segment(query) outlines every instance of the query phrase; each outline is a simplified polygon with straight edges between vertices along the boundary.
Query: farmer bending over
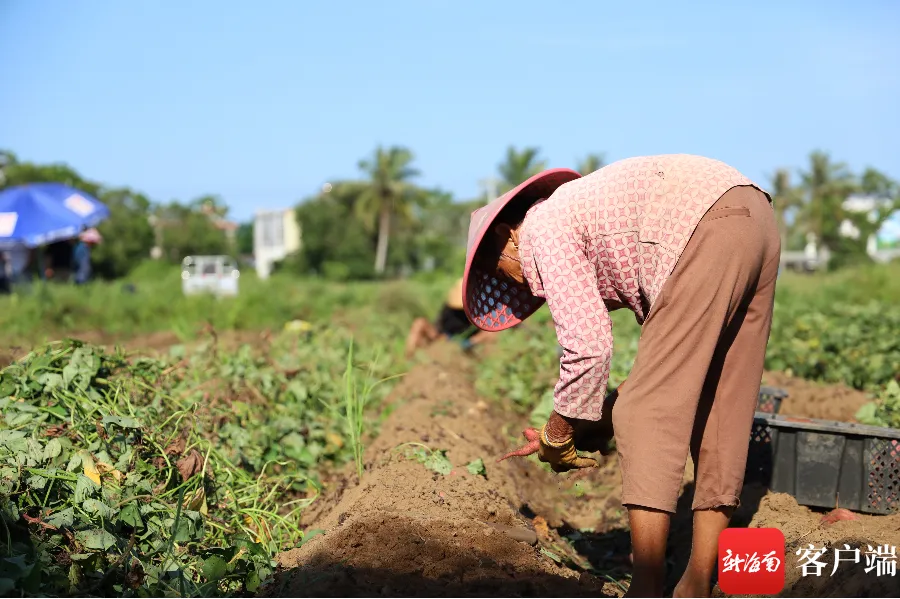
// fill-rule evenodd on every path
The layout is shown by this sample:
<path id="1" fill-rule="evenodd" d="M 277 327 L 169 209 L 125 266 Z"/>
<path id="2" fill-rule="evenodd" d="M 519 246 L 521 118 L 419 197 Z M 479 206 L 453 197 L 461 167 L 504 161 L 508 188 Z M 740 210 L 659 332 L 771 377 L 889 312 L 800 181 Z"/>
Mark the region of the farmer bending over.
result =
<path id="1" fill-rule="evenodd" d="M 543 429 L 524 432 L 530 443 L 511 456 L 536 452 L 558 472 L 597 465 L 593 459 L 578 456 L 576 451 L 603 448 L 614 430 L 631 530 L 634 572 L 628 596 L 661 596 L 664 589 L 666 542 L 689 451 L 695 467 L 693 544 L 689 564 L 675 590 L 675 596 L 708 597 L 717 557 L 717 540 L 739 502 L 751 430 L 771 322 L 780 245 L 770 197 L 738 171 L 718 161 L 691 155 L 662 155 L 621 160 L 584 177 L 566 168 L 541 172 L 472 215 L 468 239 L 464 305 L 469 320 L 484 331 L 500 331 L 518 324 L 547 301 L 563 351 L 552 414 Z M 609 311 L 625 307 L 633 311 L 642 327 L 637 356 L 628 380 L 605 401 L 613 341 Z"/>
<path id="2" fill-rule="evenodd" d="M 463 280 L 459 278 L 449 291 L 435 325 L 424 318 L 416 318 L 410 330 L 406 345 L 406 354 L 409 358 L 418 348 L 432 343 L 440 338 L 461 338 L 464 349 L 468 349 L 473 345 L 484 341 L 492 334 L 482 331 L 476 331 L 469 321 L 463 309 L 463 300 L 462 296 Z"/>

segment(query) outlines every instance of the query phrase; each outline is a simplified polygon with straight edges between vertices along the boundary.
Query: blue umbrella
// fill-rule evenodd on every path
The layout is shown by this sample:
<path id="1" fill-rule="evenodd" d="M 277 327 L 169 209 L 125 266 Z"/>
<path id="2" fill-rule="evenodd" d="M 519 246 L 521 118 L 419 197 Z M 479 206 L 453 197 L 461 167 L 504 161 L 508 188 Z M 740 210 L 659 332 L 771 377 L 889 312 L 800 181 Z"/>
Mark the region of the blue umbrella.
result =
<path id="1" fill-rule="evenodd" d="M 74 237 L 86 228 L 92 227 L 109 217 L 109 208 L 91 196 L 74 188 L 58 183 L 37 183 L 12 187 L 0 192 L 0 249 L 20 246 L 35 247 Z"/>

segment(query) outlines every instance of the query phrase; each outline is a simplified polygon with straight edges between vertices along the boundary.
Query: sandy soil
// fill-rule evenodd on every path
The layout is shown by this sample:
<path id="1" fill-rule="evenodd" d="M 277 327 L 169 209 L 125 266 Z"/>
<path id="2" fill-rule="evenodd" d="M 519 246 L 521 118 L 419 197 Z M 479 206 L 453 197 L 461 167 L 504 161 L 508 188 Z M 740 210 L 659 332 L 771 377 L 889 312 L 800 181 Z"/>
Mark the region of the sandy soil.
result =
<path id="1" fill-rule="evenodd" d="M 879 577 L 873 572 L 865 573 L 865 557 L 860 555 L 860 563 L 842 562 L 833 574 L 834 548 L 843 549 L 846 544 L 852 549 L 859 548 L 864 552 L 869 548 L 887 544 L 896 547 L 900 546 L 900 515 L 882 516 L 857 515 L 859 519 L 854 521 L 840 521 L 829 525 L 821 523 L 822 514 L 798 505 L 794 498 L 786 494 L 769 494 L 764 497 L 749 526 L 760 528 L 771 527 L 780 529 L 784 533 L 786 542 L 786 588 L 781 597 L 896 597 L 900 592 L 900 582 L 897 577 L 883 576 Z M 820 559 L 828 565 L 821 576 L 803 576 L 798 550 L 811 546 L 828 550 Z M 841 556 L 849 557 L 849 553 Z"/>
<path id="2" fill-rule="evenodd" d="M 462 355 L 450 345 L 435 347 L 432 361 L 413 370 L 395 392 L 396 409 L 383 424 L 379 436 L 366 451 L 366 471 L 361 480 L 333 487 L 316 525 L 327 531 L 300 548 L 278 556 L 285 572 L 269 590 L 270 595 L 288 596 L 437 595 L 441 596 L 526 595 L 615 595 L 616 585 L 560 565 L 539 548 L 534 523 L 520 512 L 529 481 L 516 475 L 531 464 L 494 464 L 508 443 L 502 433 L 504 422 L 475 397 Z M 406 456 L 412 442 L 433 450 L 446 450 L 454 469 L 445 477 Z M 486 465 L 486 477 L 469 473 L 464 465 L 481 457 Z M 544 474 L 534 467 L 534 475 Z"/>
<path id="3" fill-rule="evenodd" d="M 280 574 L 266 590 L 268 596 L 480 596 L 489 595 L 516 596 L 620 596 L 628 584 L 630 543 L 621 497 L 620 477 L 613 454 L 598 469 L 557 476 L 532 459 L 495 464 L 493 459 L 518 443 L 519 423 L 478 399 L 473 390 L 471 364 L 450 345 L 434 346 L 426 360 L 414 369 L 392 395 L 394 410 L 366 452 L 366 471 L 359 482 L 354 475 L 334 478 L 324 497 L 307 514 L 311 526 L 326 531 L 299 548 L 279 555 Z M 900 546 L 900 516 L 860 516 L 858 520 L 821 525 L 822 513 L 798 505 L 791 497 L 751 485 L 745 489 L 734 525 L 781 528 L 787 540 L 787 586 L 782 596 L 896 596 L 895 580 L 864 573 L 864 564 L 844 564 L 832 578 L 830 568 L 819 580 L 801 576 L 796 551 L 801 545 L 866 547 L 886 543 Z M 820 416 L 806 410 L 823 409 L 826 417 L 855 412 L 856 405 L 842 410 L 841 402 L 864 400 L 859 394 L 838 388 L 826 401 L 802 383 L 770 375 L 767 383 L 787 388 L 793 395 L 783 409 L 797 415 Z M 693 487 L 688 464 L 684 489 L 670 542 L 668 584 L 672 589 L 690 553 L 690 501 Z M 405 455 L 409 443 L 420 443 L 433 450 L 446 450 L 454 470 L 444 477 Z M 486 463 L 487 479 L 468 473 L 464 464 L 479 457 Z"/>
<path id="4" fill-rule="evenodd" d="M 866 393 L 841 385 L 826 385 L 791 376 L 781 372 L 765 372 L 763 378 L 763 384 L 785 389 L 790 395 L 782 401 L 780 414 L 855 423 L 855 415 L 859 408 L 872 399 Z"/>

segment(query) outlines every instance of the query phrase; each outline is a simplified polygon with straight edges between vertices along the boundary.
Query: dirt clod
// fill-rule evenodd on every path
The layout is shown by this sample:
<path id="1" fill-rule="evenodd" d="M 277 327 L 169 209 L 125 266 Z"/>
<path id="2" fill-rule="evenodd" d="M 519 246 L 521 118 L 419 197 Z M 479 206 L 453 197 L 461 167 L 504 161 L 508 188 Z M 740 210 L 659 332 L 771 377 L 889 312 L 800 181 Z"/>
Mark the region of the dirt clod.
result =
<path id="1" fill-rule="evenodd" d="M 491 523 L 486 523 L 492 528 L 506 535 L 514 540 L 526 543 L 533 546 L 537 544 L 538 540 L 537 534 L 533 531 L 523 528 Z"/>
<path id="2" fill-rule="evenodd" d="M 841 385 L 826 385 L 806 380 L 780 372 L 765 372 L 763 379 L 765 384 L 786 390 L 789 395 L 782 402 L 780 414 L 845 422 L 855 422 L 855 415 L 860 408 L 871 399 L 866 393 Z"/>

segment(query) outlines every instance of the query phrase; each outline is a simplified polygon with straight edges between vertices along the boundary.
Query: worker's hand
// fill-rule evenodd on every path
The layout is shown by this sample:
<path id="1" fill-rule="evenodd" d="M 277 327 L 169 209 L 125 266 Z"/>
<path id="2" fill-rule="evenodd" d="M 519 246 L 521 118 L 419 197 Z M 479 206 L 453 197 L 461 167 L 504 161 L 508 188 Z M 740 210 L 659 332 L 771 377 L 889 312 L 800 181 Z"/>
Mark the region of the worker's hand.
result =
<path id="1" fill-rule="evenodd" d="M 601 420 L 602 421 L 582 421 L 574 426 L 573 440 L 576 450 L 588 452 L 598 452 L 604 456 L 610 455 L 614 450 L 610 443 L 613 438 L 612 426 Z"/>
<path id="2" fill-rule="evenodd" d="M 538 458 L 542 461 L 548 463 L 555 472 L 564 472 L 574 469 L 590 468 L 600 466 L 594 458 L 582 457 L 577 454 L 574 435 L 569 436 L 561 440 L 553 439 L 548 433 L 548 424 L 540 430 Z"/>
<path id="3" fill-rule="evenodd" d="M 577 454 L 575 443 L 574 428 L 570 423 L 570 419 L 565 419 L 554 411 L 547 423 L 540 431 L 533 428 L 526 429 L 522 434 L 529 443 L 505 455 L 499 461 L 515 456 L 525 456 L 537 453 L 540 460 L 549 464 L 555 472 L 564 472 L 568 470 L 595 467 L 599 464 L 592 458 L 582 457 Z"/>
<path id="4" fill-rule="evenodd" d="M 597 466 L 597 462 L 590 458 L 577 457 L 577 451 L 599 452 L 604 456 L 609 455 L 614 450 L 609 445 L 614 436 L 612 417 L 612 411 L 618 397 L 618 391 L 614 390 L 604 401 L 601 420 L 594 421 L 564 417 L 553 411 L 546 425 L 540 430 L 529 428 L 522 432 L 528 443 L 502 457 L 499 461 L 515 456 L 526 456 L 538 452 L 540 461 L 549 462 L 557 473 L 571 469 Z"/>
<path id="5" fill-rule="evenodd" d="M 619 391 L 615 390 L 605 398 L 600 421 L 595 421 L 576 419 L 567 419 L 573 429 L 573 435 L 576 451 L 599 452 L 604 456 L 611 454 L 613 450 L 610 443 L 614 436 L 614 432 L 612 420 L 612 411 L 618 396 Z"/>

